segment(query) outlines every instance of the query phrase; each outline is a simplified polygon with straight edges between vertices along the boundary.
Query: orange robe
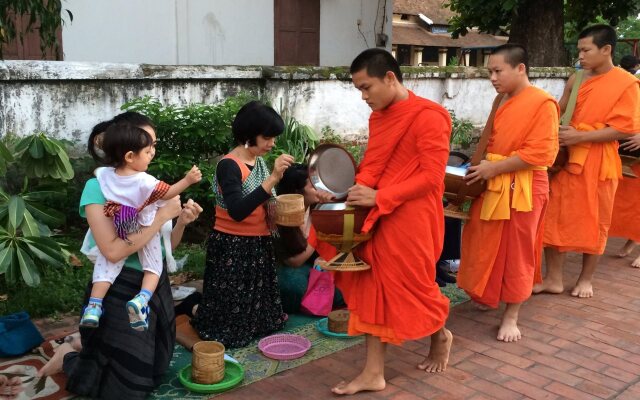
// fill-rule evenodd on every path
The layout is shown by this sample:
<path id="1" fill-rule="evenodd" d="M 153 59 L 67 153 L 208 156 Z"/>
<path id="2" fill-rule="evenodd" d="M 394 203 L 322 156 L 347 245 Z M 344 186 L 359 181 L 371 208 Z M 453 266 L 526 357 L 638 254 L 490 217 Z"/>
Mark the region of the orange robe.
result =
<path id="1" fill-rule="evenodd" d="M 620 182 L 617 189 L 615 197 L 611 226 L 609 232 L 609 236 L 630 239 L 636 242 L 640 242 L 640 164 L 635 164 L 632 168 L 638 178 L 625 177 Z"/>
<path id="2" fill-rule="evenodd" d="M 621 162 L 617 152 L 617 142 L 610 142 L 581 144 L 569 149 L 570 157 L 582 158 L 580 165 L 570 163 L 553 177 L 550 183 L 550 198 L 545 220 L 544 245 L 554 248 L 561 252 L 570 251 L 591 254 L 603 254 L 611 221 L 615 194 L 621 170 Z M 620 132 L 632 134 L 640 131 L 640 81 L 632 75 L 616 66 L 608 72 L 589 79 L 581 84 L 571 124 L 579 130 L 590 130 L 604 125 L 615 129 Z"/>
<path id="3" fill-rule="evenodd" d="M 522 188 L 521 193 L 530 193 L 530 209 L 518 211 L 514 199 L 518 192 L 516 185 L 516 173 L 509 173 L 495 178 L 501 181 L 504 177 L 506 215 L 481 217 L 484 203 L 493 195 L 487 191 L 474 200 L 470 212 L 470 219 L 464 226 L 462 240 L 461 261 L 457 279 L 458 286 L 463 289 L 476 301 L 491 307 L 497 307 L 500 301 L 508 303 L 521 303 L 529 297 L 535 280 L 539 278 L 542 247 L 542 224 L 549 191 L 547 173 L 544 169 L 552 164 L 558 151 L 559 106 L 552 96 L 540 89 L 530 86 L 501 105 L 496 112 L 492 134 L 487 150 L 488 154 L 506 157 L 514 154 L 539 169 L 518 172 L 529 176 L 527 186 Z M 493 190 L 491 180 L 487 188 Z"/>
<path id="4" fill-rule="evenodd" d="M 349 325 L 349 334 L 367 333 L 379 337 L 382 341 L 396 344 L 430 335 L 444 326 L 449 310 L 449 300 L 440 291 L 435 281 L 435 264 L 442 250 L 444 234 L 444 220 L 442 202 L 445 168 L 448 157 L 451 120 L 446 110 L 434 102 L 418 97 L 410 92 L 408 98 L 371 114 L 369 125 L 370 135 L 367 148 L 356 178 L 357 183 L 377 189 L 376 202 L 365 223 L 365 231 L 373 229 L 373 237 L 356 249 L 357 256 L 372 266 L 370 270 L 355 272 L 340 272 L 336 274 L 336 283 L 342 292 L 351 314 Z"/>

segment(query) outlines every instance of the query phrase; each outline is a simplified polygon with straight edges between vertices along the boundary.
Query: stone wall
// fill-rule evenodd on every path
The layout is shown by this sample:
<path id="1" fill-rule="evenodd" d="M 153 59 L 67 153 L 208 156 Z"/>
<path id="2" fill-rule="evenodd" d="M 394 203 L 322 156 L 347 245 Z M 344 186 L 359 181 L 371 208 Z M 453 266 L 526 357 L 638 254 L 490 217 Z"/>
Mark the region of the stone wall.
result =
<path id="1" fill-rule="evenodd" d="M 160 99 L 162 103 L 183 104 L 192 102 L 215 103 L 243 91 L 250 91 L 267 97 L 277 109 L 286 108 L 294 117 L 319 131 L 327 125 L 340 135 L 350 138 L 365 138 L 367 133 L 367 122 L 370 110 L 351 83 L 347 68 L 309 67 L 171 66 L 138 64 L 26 61 L 0 61 L 0 137 L 9 131 L 22 136 L 37 131 L 44 131 L 57 137 L 84 142 L 94 124 L 118 113 L 123 103 L 134 98 L 149 95 Z M 467 67 L 412 67 L 403 70 L 404 84 L 417 94 L 443 104 L 446 108 L 454 110 L 458 117 L 470 119 L 475 125 L 481 126 L 488 115 L 495 92 L 487 79 L 487 70 Z M 533 68 L 531 74 L 533 84 L 539 86 L 559 98 L 571 69 L 563 68 Z"/>

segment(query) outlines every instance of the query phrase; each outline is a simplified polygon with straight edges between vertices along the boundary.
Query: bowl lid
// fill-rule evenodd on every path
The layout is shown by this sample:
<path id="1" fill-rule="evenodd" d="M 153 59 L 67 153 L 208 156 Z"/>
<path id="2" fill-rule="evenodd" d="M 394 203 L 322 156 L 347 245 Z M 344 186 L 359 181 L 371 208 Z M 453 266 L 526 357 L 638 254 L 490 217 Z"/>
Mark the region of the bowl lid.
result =
<path id="1" fill-rule="evenodd" d="M 337 199 L 344 199 L 347 195 L 348 189 L 355 184 L 356 164 L 352 155 L 345 149 L 341 146 L 333 144 L 324 144 L 317 147 L 311 155 L 309 162 L 309 175 L 312 185 L 318 190 L 322 190 L 330 193 Z"/>

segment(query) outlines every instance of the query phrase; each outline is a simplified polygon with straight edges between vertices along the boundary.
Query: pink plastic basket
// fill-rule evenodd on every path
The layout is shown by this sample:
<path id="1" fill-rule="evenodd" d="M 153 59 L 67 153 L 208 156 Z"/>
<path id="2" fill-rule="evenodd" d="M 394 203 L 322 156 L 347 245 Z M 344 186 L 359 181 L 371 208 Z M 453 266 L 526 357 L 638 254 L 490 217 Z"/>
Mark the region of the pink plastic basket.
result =
<path id="1" fill-rule="evenodd" d="M 280 360 L 288 360 L 298 358 L 304 355 L 311 348 L 311 342 L 306 338 L 302 336 L 293 334 L 276 334 L 264 338 L 259 341 L 258 347 L 264 355 L 270 358 Z"/>

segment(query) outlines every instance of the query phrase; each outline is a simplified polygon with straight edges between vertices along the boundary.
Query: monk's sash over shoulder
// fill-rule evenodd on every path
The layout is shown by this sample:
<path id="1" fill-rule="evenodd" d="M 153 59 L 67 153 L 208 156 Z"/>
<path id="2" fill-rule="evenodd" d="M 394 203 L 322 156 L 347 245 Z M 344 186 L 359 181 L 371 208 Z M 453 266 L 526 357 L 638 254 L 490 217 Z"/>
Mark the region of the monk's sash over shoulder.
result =
<path id="1" fill-rule="evenodd" d="M 605 116 L 610 115 L 625 92 L 633 85 L 638 85 L 638 79 L 619 68 L 615 67 L 606 74 L 589 79 L 580 86 L 578 101 L 580 108 L 585 107 L 585 102 L 595 102 L 589 96 L 597 96 L 598 114 L 604 117 L 599 121 L 584 121 L 585 115 L 591 114 L 578 109 L 572 120 L 571 125 L 578 131 L 586 132 L 603 129 L 609 126 L 622 132 L 633 133 L 628 131 L 628 127 L 616 126 L 610 123 Z M 616 141 L 602 143 L 603 147 L 603 154 L 599 176 L 600 181 L 610 179 L 619 179 L 622 175 L 621 163 L 617 151 L 618 145 Z M 578 175 L 582 174 L 584 165 L 593 143 L 587 142 L 569 146 L 569 160 L 565 168 L 569 173 Z"/>
<path id="2" fill-rule="evenodd" d="M 356 178 L 357 183 L 377 190 L 377 185 L 389 160 L 400 141 L 421 112 L 425 110 L 432 110 L 440 113 L 447 114 L 441 107 L 436 104 L 415 95 L 412 91 L 408 91 L 409 97 L 382 110 L 374 111 L 371 115 L 369 121 L 369 137 L 366 151 L 363 159 L 359 166 Z M 411 176 L 419 167 L 419 157 L 414 157 L 406 166 L 393 180 L 394 183 L 400 182 Z M 362 231 L 364 233 L 369 231 L 381 215 L 379 207 L 375 206 L 371 211 L 365 221 Z M 446 119 L 450 117 L 445 114 Z"/>

